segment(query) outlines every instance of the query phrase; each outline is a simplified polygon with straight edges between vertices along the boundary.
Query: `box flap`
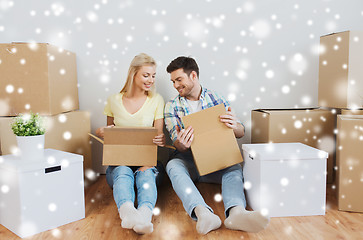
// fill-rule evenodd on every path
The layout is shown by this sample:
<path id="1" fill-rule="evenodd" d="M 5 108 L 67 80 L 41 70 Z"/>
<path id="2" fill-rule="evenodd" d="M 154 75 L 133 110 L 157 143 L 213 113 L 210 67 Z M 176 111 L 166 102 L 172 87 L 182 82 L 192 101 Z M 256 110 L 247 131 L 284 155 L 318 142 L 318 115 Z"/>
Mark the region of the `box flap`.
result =
<path id="1" fill-rule="evenodd" d="M 102 144 L 104 144 L 104 140 L 103 140 L 100 138 L 90 133 L 88 133 L 88 135 L 100 142 Z"/>
<path id="2" fill-rule="evenodd" d="M 153 141 L 152 141 L 157 134 L 157 130 L 153 127 L 114 127 L 112 128 L 105 128 L 104 133 L 104 143 L 105 145 L 109 144 L 110 145 L 154 145 Z"/>
<path id="3" fill-rule="evenodd" d="M 253 158 L 257 158 L 262 161 L 271 161 L 292 160 L 296 160 L 319 159 L 324 159 L 328 158 L 328 153 L 311 147 L 301 143 L 268 143 L 264 144 L 242 144 L 242 150 L 249 154 L 249 156 Z"/>

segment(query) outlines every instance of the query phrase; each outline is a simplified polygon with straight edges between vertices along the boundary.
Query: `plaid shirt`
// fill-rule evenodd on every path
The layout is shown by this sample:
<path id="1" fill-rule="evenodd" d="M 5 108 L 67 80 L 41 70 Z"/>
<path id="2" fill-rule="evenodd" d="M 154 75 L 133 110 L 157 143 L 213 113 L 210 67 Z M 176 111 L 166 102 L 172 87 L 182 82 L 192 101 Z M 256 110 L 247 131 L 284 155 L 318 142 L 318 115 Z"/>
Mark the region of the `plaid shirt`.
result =
<path id="1" fill-rule="evenodd" d="M 191 112 L 189 105 L 187 102 L 185 97 L 178 96 L 166 103 L 164 110 L 164 118 L 166 127 L 173 142 L 177 139 L 177 135 L 176 126 L 178 125 L 180 129 L 184 128 L 183 124 L 181 120 L 182 117 L 190 114 Z M 225 105 L 226 111 L 230 105 L 228 101 L 222 96 L 212 91 L 202 87 L 202 90 L 200 98 L 202 109 L 204 109 L 212 107 L 222 103 Z"/>

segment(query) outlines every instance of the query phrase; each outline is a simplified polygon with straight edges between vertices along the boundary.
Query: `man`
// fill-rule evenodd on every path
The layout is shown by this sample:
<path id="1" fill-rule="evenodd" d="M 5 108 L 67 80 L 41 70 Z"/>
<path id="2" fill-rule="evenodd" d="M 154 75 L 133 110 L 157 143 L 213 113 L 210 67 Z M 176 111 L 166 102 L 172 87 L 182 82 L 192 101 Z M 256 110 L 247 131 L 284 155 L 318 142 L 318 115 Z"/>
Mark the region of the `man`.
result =
<path id="1" fill-rule="evenodd" d="M 221 226 L 221 220 L 205 202 L 195 185 L 193 181 L 197 182 L 222 183 L 222 196 L 224 204 L 226 218 L 224 222 L 225 226 L 230 229 L 251 232 L 257 232 L 266 228 L 269 218 L 256 211 L 245 211 L 246 202 L 243 190 L 243 178 L 241 165 L 237 164 L 223 170 L 208 174 L 204 176 L 200 176 L 194 163 L 193 157 L 190 148 L 194 137 L 192 125 L 185 130 L 181 122 L 181 117 L 223 103 L 227 110 L 225 114 L 220 116 L 220 121 L 233 130 L 236 137 L 240 138 L 244 136 L 244 126 L 240 123 L 232 112 L 228 102 L 221 96 L 214 92 L 202 87 L 199 82 L 199 69 L 196 62 L 193 58 L 181 56 L 175 59 L 168 65 L 167 70 L 171 77 L 172 82 L 179 95 L 167 103 L 164 111 L 165 123 L 167 128 L 176 148 L 175 155 L 167 164 L 166 170 L 176 193 L 183 203 L 184 208 L 192 219 L 197 220 L 196 230 L 201 234 L 206 234 L 211 231 L 217 229 Z"/>

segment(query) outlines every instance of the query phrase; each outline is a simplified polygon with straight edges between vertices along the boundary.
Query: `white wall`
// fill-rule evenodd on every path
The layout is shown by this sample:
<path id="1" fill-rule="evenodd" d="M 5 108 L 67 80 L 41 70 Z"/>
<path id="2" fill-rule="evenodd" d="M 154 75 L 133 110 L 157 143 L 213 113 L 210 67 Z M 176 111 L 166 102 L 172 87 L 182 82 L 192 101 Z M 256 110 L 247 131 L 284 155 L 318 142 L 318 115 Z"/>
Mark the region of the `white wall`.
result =
<path id="1" fill-rule="evenodd" d="M 317 106 L 318 56 L 319 36 L 334 32 L 363 29 L 363 1 L 359 0 L 250 0 L 244 1 L 228 0 L 125 0 L 121 1 L 103 0 L 89 0 L 85 1 L 69 0 L 42 1 L 16 0 L 0 0 L 0 42 L 26 41 L 47 42 L 77 53 L 80 110 L 91 111 L 92 131 L 104 124 L 106 117 L 102 114 L 105 101 L 109 95 L 119 91 L 124 83 L 129 63 L 136 54 L 143 52 L 150 54 L 158 61 L 157 78 L 157 89 L 166 100 L 176 95 L 165 69 L 171 60 L 180 55 L 190 55 L 195 57 L 200 67 L 200 80 L 202 85 L 218 91 L 229 99 L 237 115 L 246 125 L 246 135 L 240 142 L 250 142 L 250 111 L 256 108 L 285 108 Z"/>

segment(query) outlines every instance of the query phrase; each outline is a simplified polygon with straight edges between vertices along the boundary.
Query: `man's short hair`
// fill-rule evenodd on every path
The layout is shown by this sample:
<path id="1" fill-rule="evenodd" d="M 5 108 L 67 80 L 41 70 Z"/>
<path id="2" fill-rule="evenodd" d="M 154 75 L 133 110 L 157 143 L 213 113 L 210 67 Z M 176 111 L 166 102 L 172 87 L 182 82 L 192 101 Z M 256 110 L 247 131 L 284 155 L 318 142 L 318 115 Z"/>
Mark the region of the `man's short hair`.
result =
<path id="1" fill-rule="evenodd" d="M 171 61 L 171 62 L 167 67 L 167 72 L 170 73 L 181 68 L 182 68 L 185 73 L 189 76 L 192 71 L 194 71 L 198 74 L 197 75 L 199 79 L 199 68 L 196 62 L 193 58 L 189 57 L 181 56 Z"/>

